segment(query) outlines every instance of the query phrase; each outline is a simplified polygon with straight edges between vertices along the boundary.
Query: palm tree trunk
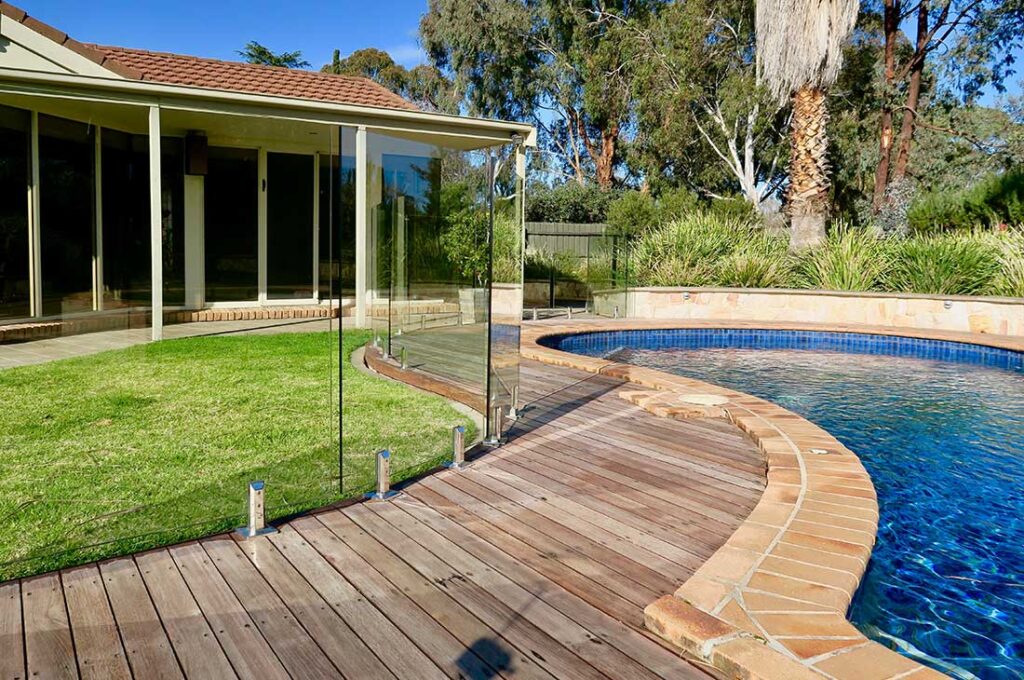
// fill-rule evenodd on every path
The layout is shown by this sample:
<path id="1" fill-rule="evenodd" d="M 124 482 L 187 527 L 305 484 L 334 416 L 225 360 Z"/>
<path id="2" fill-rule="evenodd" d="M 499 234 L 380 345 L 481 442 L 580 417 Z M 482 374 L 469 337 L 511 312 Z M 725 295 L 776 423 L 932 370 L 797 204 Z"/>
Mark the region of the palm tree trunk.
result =
<path id="1" fill-rule="evenodd" d="M 826 223 L 829 211 L 829 182 L 827 152 L 828 141 L 827 134 L 828 115 L 825 94 L 823 90 L 805 85 L 792 96 L 793 110 L 791 124 L 791 153 L 789 174 L 790 182 L 787 192 L 787 211 L 791 219 L 791 250 L 798 250 L 817 245 L 824 240 Z"/>

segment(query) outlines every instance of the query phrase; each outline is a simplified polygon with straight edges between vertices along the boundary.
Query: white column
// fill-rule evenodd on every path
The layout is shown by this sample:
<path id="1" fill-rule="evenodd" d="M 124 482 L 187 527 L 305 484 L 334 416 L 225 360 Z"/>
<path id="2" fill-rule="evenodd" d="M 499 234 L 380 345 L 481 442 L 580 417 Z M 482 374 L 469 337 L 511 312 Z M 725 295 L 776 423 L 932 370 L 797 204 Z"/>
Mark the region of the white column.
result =
<path id="1" fill-rule="evenodd" d="M 265 148 L 260 148 L 258 158 L 259 191 L 258 196 L 258 299 L 260 303 L 264 303 L 268 300 L 267 289 L 267 249 L 268 245 L 267 230 L 268 213 L 267 208 L 267 152 Z"/>
<path id="2" fill-rule="evenodd" d="M 367 181 L 368 176 L 367 159 L 367 132 L 365 126 L 358 126 L 356 133 L 356 198 L 355 202 L 356 260 L 356 298 L 355 325 L 360 328 L 367 328 L 367 283 L 369 259 L 372 255 L 368 250 L 368 226 Z"/>
<path id="3" fill-rule="evenodd" d="M 197 175 L 186 175 L 184 179 L 185 258 L 185 305 L 191 309 L 202 309 L 205 303 L 205 177 Z"/>
<path id="4" fill-rule="evenodd" d="M 103 197 L 102 174 L 102 127 L 97 126 L 94 138 L 94 181 L 95 197 L 94 201 L 95 209 L 95 243 L 93 261 L 93 308 L 97 311 L 102 311 L 104 306 L 103 245 Z"/>
<path id="5" fill-rule="evenodd" d="M 152 315 L 151 336 L 153 341 L 162 340 L 163 316 L 162 230 L 161 126 L 159 106 L 149 106 L 149 171 L 150 193 L 151 251 L 151 275 Z"/>
<path id="6" fill-rule="evenodd" d="M 31 149 L 31 182 L 29 190 L 30 209 L 29 218 L 30 240 L 30 304 L 32 316 L 38 318 L 42 316 L 41 240 L 40 214 L 40 162 L 38 126 L 38 112 L 32 111 L 31 116 L 30 145 Z"/>
<path id="7" fill-rule="evenodd" d="M 318 151 L 313 157 L 313 222 L 312 227 L 313 238 L 312 247 L 313 299 L 319 301 L 319 261 L 320 257 L 319 248 L 319 223 L 320 207 L 319 200 L 320 188 L 319 184 L 320 180 L 320 155 Z"/>

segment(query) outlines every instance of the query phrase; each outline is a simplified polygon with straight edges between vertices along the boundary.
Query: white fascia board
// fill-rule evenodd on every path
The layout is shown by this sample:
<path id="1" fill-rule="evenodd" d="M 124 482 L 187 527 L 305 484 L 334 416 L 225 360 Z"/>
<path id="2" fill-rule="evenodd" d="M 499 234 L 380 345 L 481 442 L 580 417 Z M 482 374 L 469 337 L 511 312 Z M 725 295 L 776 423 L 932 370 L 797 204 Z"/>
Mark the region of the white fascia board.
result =
<path id="1" fill-rule="evenodd" d="M 55 74 L 0 67 L 0 92 L 78 99 L 145 106 L 158 105 L 162 108 L 175 110 L 209 112 L 231 115 L 269 117 L 327 124 L 361 125 L 382 130 L 422 132 L 493 142 L 510 142 L 512 135 L 521 135 L 527 146 L 536 146 L 536 130 L 530 124 L 455 116 L 417 111 L 368 107 L 312 100 L 235 92 L 204 88 L 170 85 L 119 78 L 102 78 L 68 74 Z"/>

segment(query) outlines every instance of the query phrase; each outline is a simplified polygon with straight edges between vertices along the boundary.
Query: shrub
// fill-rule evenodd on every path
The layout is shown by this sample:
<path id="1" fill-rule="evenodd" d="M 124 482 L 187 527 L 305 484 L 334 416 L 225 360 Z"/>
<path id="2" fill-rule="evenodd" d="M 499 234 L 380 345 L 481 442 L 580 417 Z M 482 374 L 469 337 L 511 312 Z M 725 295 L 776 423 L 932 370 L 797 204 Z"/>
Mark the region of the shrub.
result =
<path id="1" fill-rule="evenodd" d="M 664 190 L 657 200 L 657 210 L 659 222 L 664 223 L 679 219 L 702 208 L 700 199 L 695 193 L 683 187 Z"/>
<path id="2" fill-rule="evenodd" d="M 721 262 L 716 277 L 718 286 L 753 288 L 787 288 L 792 286 L 793 277 L 790 264 L 784 256 L 753 252 L 737 252 L 728 256 Z"/>
<path id="3" fill-rule="evenodd" d="M 885 243 L 864 229 L 854 229 L 843 223 L 837 223 L 824 243 L 802 254 L 798 267 L 802 285 L 811 289 L 864 291 L 880 289 L 889 267 L 889 259 Z"/>
<path id="4" fill-rule="evenodd" d="M 753 264 L 754 259 L 761 263 L 774 258 L 779 261 L 774 276 L 785 267 L 785 242 L 754 229 L 744 222 L 733 219 L 723 219 L 707 212 L 696 212 L 654 228 L 641 235 L 632 246 L 630 267 L 637 285 L 701 286 L 716 285 L 724 276 L 732 280 L 757 280 L 753 273 L 760 265 Z M 734 255 L 738 258 L 729 267 L 729 276 L 719 270 L 725 259 Z M 741 256 L 747 258 L 746 264 L 740 261 Z"/>
<path id="5" fill-rule="evenodd" d="M 647 193 L 636 191 L 630 191 L 623 194 L 609 204 L 606 219 L 611 233 L 620 235 L 631 236 L 642 234 L 660 222 L 657 205 L 652 197 Z"/>
<path id="6" fill-rule="evenodd" d="M 958 192 L 937 192 L 924 195 L 912 204 L 907 215 L 911 228 L 917 232 L 926 232 L 974 229 L 979 226 L 993 226 L 1001 223 L 1014 224 L 1024 222 L 1024 169 L 991 176 L 968 188 Z"/>
<path id="7" fill-rule="evenodd" d="M 755 225 L 760 223 L 760 216 L 756 208 L 747 200 L 740 198 L 729 198 L 717 199 L 711 201 L 710 208 L 710 212 L 717 217 L 723 220 L 739 222 L 750 225 Z"/>
<path id="8" fill-rule="evenodd" d="M 552 187 L 534 185 L 527 190 L 526 221 L 544 222 L 596 224 L 605 222 L 609 203 L 618 196 L 618 192 L 602 190 L 595 185 L 580 186 L 577 182 L 572 181 Z"/>
<path id="9" fill-rule="evenodd" d="M 994 279 L 992 292 L 996 295 L 1012 297 L 1024 297 L 1024 224 L 1015 231 L 995 236 L 999 249 L 998 259 L 999 265 L 999 272 Z"/>
<path id="10" fill-rule="evenodd" d="M 999 250 L 988 240 L 975 235 L 941 235 L 897 241 L 894 250 L 893 266 L 888 277 L 888 289 L 897 292 L 951 295 L 969 295 L 982 294 L 990 290 L 999 268 Z"/>

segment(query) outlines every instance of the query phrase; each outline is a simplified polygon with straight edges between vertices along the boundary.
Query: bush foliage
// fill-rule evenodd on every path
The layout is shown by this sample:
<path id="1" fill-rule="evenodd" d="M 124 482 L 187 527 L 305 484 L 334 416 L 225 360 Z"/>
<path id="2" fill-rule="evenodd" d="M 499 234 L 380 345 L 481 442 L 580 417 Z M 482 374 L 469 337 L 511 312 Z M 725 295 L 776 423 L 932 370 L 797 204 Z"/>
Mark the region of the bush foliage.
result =
<path id="1" fill-rule="evenodd" d="M 952 233 L 913 236 L 906 238 L 879 238 L 874 231 L 836 224 L 823 245 L 796 255 L 789 254 L 787 236 L 775 236 L 741 218 L 717 216 L 709 212 L 696 212 L 646 231 L 634 240 L 630 252 L 631 286 L 675 286 L 785 288 L 914 293 L 944 295 L 994 295 L 1024 297 L 1024 231 Z"/>
<path id="2" fill-rule="evenodd" d="M 610 202 L 619 196 L 619 192 L 602 190 L 595 185 L 582 186 L 575 182 L 569 182 L 552 187 L 542 185 L 530 187 L 527 192 L 526 221 L 595 224 L 605 223 Z"/>
<path id="3" fill-rule="evenodd" d="M 968 188 L 957 192 L 940 192 L 927 194 L 917 199 L 910 207 L 907 216 L 911 228 L 917 232 L 949 231 L 954 230 L 971 230 L 981 226 L 991 227 L 1001 224 L 1024 224 L 1024 169 L 991 176 Z"/>

